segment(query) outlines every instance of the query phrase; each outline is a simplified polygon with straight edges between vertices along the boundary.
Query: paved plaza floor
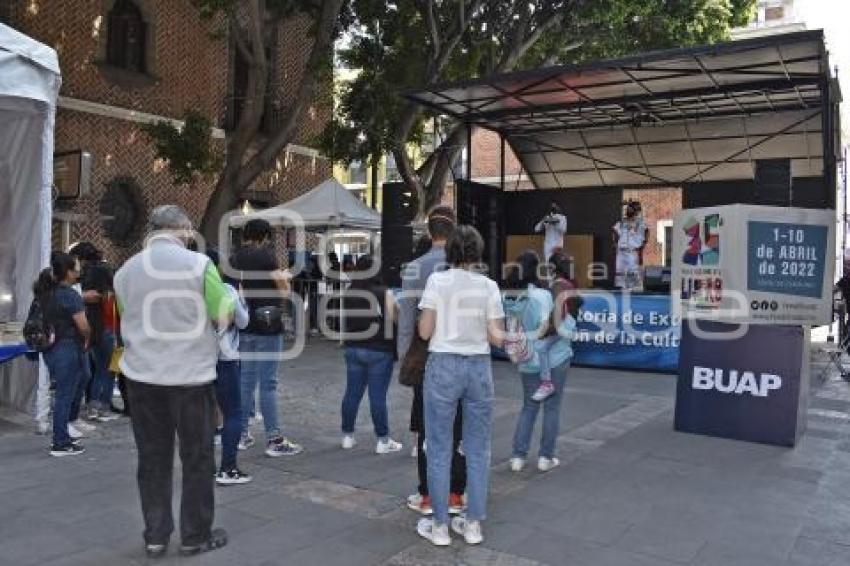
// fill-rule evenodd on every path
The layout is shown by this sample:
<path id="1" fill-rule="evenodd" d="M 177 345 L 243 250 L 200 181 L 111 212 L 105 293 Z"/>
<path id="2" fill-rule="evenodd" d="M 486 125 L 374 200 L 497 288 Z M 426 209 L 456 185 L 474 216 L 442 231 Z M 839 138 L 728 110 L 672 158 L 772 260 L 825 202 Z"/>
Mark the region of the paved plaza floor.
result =
<path id="1" fill-rule="evenodd" d="M 493 432 L 492 489 L 483 545 L 469 548 L 457 536 L 449 549 L 436 549 L 414 534 L 416 516 L 404 507 L 404 497 L 415 490 L 416 478 L 407 431 L 410 391 L 393 383 L 389 402 L 393 435 L 406 444 L 403 454 L 375 455 L 366 399 L 361 409 L 355 450 L 344 451 L 339 448 L 339 406 L 344 384 L 342 352 L 335 344 L 317 340 L 297 359 L 282 364 L 280 406 L 286 434 L 305 445 L 305 453 L 291 458 L 267 459 L 258 446 L 240 454 L 242 467 L 256 479 L 249 485 L 217 489 L 217 524 L 228 529 L 232 540 L 225 549 L 190 559 L 177 558 L 174 547 L 163 564 L 250 566 L 293 565 L 321 566 L 462 564 L 467 565 L 692 566 L 845 566 L 850 564 L 850 386 L 834 376 L 813 390 L 807 433 L 795 450 L 677 433 L 672 429 L 675 376 L 580 369 L 570 371 L 559 449 L 563 466 L 544 475 L 531 468 L 516 475 L 507 469 L 511 441 L 521 390 L 512 365 L 495 362 L 496 392 Z M 23 566 L 34 564 L 94 566 L 146 564 L 141 538 L 141 516 L 134 478 L 135 452 L 126 419 L 103 425 L 86 443 L 87 453 L 79 458 L 49 458 L 46 440 L 12 419 L 0 421 L 0 565 Z"/>

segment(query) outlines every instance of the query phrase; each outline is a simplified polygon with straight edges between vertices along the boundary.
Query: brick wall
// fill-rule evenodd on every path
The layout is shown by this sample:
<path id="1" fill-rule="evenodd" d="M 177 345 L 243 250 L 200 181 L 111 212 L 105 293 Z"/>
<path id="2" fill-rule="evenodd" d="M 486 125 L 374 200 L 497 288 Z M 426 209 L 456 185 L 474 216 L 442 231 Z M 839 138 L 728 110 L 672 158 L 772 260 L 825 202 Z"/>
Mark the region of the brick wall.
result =
<path id="1" fill-rule="evenodd" d="M 149 29 L 149 84 L 137 85 L 118 80 L 101 64 L 105 57 L 106 15 L 113 0 L 66 0 L 47 2 L 15 2 L 13 26 L 58 50 L 63 77 L 61 95 L 126 109 L 179 118 L 187 107 L 199 110 L 218 126 L 225 122 L 231 58 L 227 41 L 210 35 L 218 24 L 201 20 L 189 0 L 137 0 Z M 100 204 L 108 183 L 117 177 L 132 177 L 142 190 L 146 211 L 160 204 L 175 203 L 185 208 L 195 222 L 199 222 L 216 178 L 199 178 L 184 186 L 175 186 L 164 163 L 156 159 L 153 145 L 135 122 L 60 108 L 56 119 L 56 152 L 84 149 L 93 155 L 91 192 L 78 201 L 60 205 L 63 210 L 82 216 L 71 225 L 70 241 L 89 240 L 105 250 L 107 259 L 118 264 L 138 249 L 140 242 L 124 247 L 115 244 L 106 236 L 100 214 Z M 332 175 L 329 161 L 294 154 L 281 154 L 274 169 L 260 177 L 252 188 L 276 204 L 298 196 Z M 282 23 L 279 30 L 273 103 L 284 110 L 291 102 L 309 54 L 308 20 L 301 18 Z M 332 107 L 328 100 L 318 97 L 305 118 L 296 141 L 308 145 L 330 117 Z M 224 140 L 217 140 L 219 149 L 224 150 Z"/>
<path id="2" fill-rule="evenodd" d="M 641 202 L 645 222 L 650 231 L 649 239 L 644 252 L 644 265 L 663 265 L 662 246 L 658 241 L 658 221 L 671 220 L 682 209 L 682 192 L 680 187 L 671 187 L 669 188 L 647 188 L 625 189 L 623 193 L 623 200 L 637 200 Z"/>
<path id="3" fill-rule="evenodd" d="M 16 26 L 22 31 L 57 50 L 62 76 L 61 95 L 178 118 L 187 107 L 201 111 L 219 125 L 223 118 L 226 99 L 228 64 L 228 42 L 211 37 L 216 24 L 203 21 L 188 0 L 136 0 L 148 27 L 148 66 L 149 84 L 118 84 L 112 80 L 104 63 L 106 48 L 106 16 L 113 3 L 109 0 L 64 0 L 45 2 L 21 2 L 29 5 L 16 11 Z"/>

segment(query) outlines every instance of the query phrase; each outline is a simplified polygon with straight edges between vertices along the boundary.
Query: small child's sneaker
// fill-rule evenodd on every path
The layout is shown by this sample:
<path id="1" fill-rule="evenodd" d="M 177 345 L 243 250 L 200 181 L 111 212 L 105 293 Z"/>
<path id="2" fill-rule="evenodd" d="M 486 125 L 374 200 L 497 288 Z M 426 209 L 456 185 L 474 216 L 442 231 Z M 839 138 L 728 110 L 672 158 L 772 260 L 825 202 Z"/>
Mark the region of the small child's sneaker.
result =
<path id="1" fill-rule="evenodd" d="M 540 385 L 531 397 L 533 401 L 539 402 L 544 400 L 550 396 L 555 393 L 555 388 L 553 382 L 550 380 L 544 380 L 546 381 L 541 381 Z"/>

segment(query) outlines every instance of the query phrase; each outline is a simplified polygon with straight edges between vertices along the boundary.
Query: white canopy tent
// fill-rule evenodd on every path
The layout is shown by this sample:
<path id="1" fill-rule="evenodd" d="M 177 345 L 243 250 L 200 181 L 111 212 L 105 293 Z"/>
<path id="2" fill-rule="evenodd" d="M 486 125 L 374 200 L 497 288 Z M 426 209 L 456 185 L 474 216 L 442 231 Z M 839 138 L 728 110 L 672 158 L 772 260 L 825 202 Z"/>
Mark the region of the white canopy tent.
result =
<path id="1" fill-rule="evenodd" d="M 54 133 L 56 106 L 61 80 L 57 54 L 54 50 L 0 23 L 0 321 L 25 320 L 31 299 L 31 285 L 41 268 L 48 264 L 51 244 L 51 229 Z M 31 362 L 19 358 L 0 366 L 0 402 L 22 410 L 31 409 L 35 394 L 36 366 Z"/>
<path id="2" fill-rule="evenodd" d="M 324 231 L 344 229 L 378 231 L 381 227 L 381 215 L 367 206 L 334 178 L 329 178 L 305 194 L 287 202 L 264 210 L 244 215 L 231 217 L 231 225 L 236 227 L 244 225 L 248 221 L 254 219 L 263 219 L 269 221 L 272 225 L 290 228 L 302 228 L 309 231 Z"/>

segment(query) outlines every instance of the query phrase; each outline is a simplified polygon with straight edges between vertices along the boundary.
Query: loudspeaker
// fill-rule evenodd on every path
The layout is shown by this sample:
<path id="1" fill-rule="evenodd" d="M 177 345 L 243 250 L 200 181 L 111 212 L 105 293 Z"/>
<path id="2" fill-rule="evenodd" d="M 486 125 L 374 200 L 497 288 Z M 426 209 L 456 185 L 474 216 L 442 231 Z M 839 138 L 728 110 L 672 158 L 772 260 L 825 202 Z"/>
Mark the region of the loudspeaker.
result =
<path id="1" fill-rule="evenodd" d="M 382 187 L 382 227 L 393 226 L 406 226 L 411 224 L 415 219 L 418 209 L 418 199 L 415 191 L 408 189 L 404 183 L 384 183 Z"/>
<path id="2" fill-rule="evenodd" d="M 791 160 L 787 159 L 764 159 L 755 161 L 755 178 L 756 204 L 779 206 L 792 206 L 792 195 Z"/>
<path id="3" fill-rule="evenodd" d="M 644 290 L 655 292 L 669 292 L 671 288 L 671 268 L 664 266 L 646 266 L 644 270 Z"/>
<path id="4" fill-rule="evenodd" d="M 384 229 L 382 233 L 381 258 L 381 272 L 384 284 L 390 287 L 401 287 L 401 271 L 403 266 L 411 260 L 413 247 L 413 229 L 409 226 L 391 226 Z"/>

